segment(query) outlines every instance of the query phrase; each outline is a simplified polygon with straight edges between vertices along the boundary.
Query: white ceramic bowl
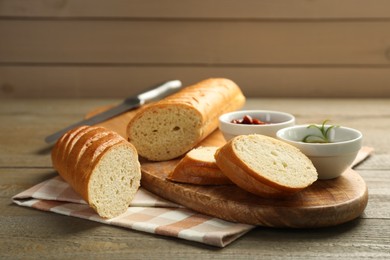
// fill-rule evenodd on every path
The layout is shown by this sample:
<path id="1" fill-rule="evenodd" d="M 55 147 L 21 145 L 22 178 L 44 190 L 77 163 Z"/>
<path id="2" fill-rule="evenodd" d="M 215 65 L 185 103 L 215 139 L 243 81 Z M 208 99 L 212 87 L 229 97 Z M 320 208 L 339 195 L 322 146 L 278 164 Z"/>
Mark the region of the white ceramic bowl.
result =
<path id="1" fill-rule="evenodd" d="M 332 179 L 340 176 L 343 172 L 349 168 L 355 159 L 361 147 L 362 139 L 362 133 L 355 129 L 344 127 L 336 127 L 332 129 L 331 134 L 332 138 L 330 143 L 310 143 L 302 142 L 303 138 L 308 134 L 321 135 L 319 129 L 308 128 L 308 125 L 298 125 L 282 129 L 277 132 L 277 138 L 286 142 L 300 149 L 313 163 L 317 170 L 319 179 Z M 325 125 L 326 128 L 331 125 Z"/>
<path id="2" fill-rule="evenodd" d="M 282 112 L 265 110 L 242 110 L 238 111 L 227 113 L 219 117 L 219 128 L 223 134 L 224 137 L 227 141 L 234 137 L 239 135 L 256 134 L 260 134 L 270 136 L 276 138 L 276 132 L 281 129 L 295 124 L 295 117 L 290 114 Z M 242 119 L 245 115 L 249 115 L 254 119 L 258 119 L 269 124 L 255 125 L 257 124 L 242 124 L 232 123 L 232 120 L 238 119 Z"/>

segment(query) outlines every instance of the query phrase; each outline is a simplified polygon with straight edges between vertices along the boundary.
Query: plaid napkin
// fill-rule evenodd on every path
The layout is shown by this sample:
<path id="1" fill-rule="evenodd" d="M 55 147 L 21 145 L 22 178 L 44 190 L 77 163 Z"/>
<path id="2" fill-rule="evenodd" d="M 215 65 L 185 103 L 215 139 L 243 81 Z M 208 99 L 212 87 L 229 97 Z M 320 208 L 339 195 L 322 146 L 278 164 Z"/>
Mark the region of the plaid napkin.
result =
<path id="1" fill-rule="evenodd" d="M 147 191 L 141 187 L 137 193 L 126 213 L 111 219 L 103 219 L 93 210 L 86 203 L 60 176 L 57 176 L 36 185 L 27 190 L 20 193 L 13 197 L 13 202 L 21 206 L 30 207 L 45 211 L 49 211 L 69 216 L 77 217 L 103 223 L 156 234 L 175 237 L 198 242 L 214 246 L 224 247 L 255 227 L 253 226 L 244 224 L 228 222 L 220 219 L 204 215 L 185 208 L 179 205 L 163 199 Z"/>
<path id="2" fill-rule="evenodd" d="M 161 198 L 147 191 L 141 187 L 137 193 L 126 213 L 111 219 L 104 219 L 98 216 L 88 205 L 60 176 L 57 176 L 36 185 L 16 195 L 12 198 L 14 203 L 21 206 L 30 207 L 45 211 L 49 211 L 64 215 L 82 218 L 106 224 L 120 226 L 126 228 L 155 234 L 175 237 L 219 247 L 224 247 L 229 244 L 255 227 L 256 226 L 230 222 L 209 216 L 201 214 Z M 372 152 L 372 148 L 367 147 L 363 147 L 359 153 L 353 165 L 355 165 L 363 160 Z"/>

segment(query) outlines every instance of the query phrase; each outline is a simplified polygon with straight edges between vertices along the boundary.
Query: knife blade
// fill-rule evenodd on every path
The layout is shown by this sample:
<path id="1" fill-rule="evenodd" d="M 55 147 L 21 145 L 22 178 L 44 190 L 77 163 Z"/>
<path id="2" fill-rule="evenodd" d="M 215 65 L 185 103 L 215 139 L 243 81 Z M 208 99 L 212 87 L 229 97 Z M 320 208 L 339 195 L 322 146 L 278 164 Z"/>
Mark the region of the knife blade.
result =
<path id="1" fill-rule="evenodd" d="M 68 131 L 78 126 L 85 125 L 94 125 L 98 123 L 102 122 L 115 116 L 125 112 L 139 107 L 148 102 L 157 100 L 162 98 L 174 92 L 182 86 L 181 80 L 171 80 L 158 85 L 142 93 L 126 98 L 123 102 L 116 106 L 110 109 L 96 115 L 90 118 L 82 120 L 60 130 L 55 133 L 50 135 L 45 138 L 45 142 L 50 144 L 56 141 L 60 137 Z"/>

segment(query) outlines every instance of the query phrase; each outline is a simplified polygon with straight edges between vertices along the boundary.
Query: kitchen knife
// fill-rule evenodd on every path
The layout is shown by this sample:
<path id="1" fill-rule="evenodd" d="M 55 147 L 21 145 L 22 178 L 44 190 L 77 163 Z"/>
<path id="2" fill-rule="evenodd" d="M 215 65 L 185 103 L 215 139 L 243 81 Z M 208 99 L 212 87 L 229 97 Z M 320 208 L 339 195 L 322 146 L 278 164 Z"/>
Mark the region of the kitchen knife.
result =
<path id="1" fill-rule="evenodd" d="M 93 125 L 104 121 L 122 113 L 135 108 L 139 107 L 144 104 L 148 102 L 160 99 L 172 93 L 182 86 L 181 81 L 177 80 L 172 80 L 156 86 L 145 92 L 141 93 L 137 95 L 126 98 L 123 102 L 116 106 L 110 109 L 96 115 L 92 117 L 75 123 L 53 134 L 46 137 L 45 140 L 47 143 L 51 143 L 55 141 L 64 134 L 68 131 L 78 126 L 85 125 Z"/>

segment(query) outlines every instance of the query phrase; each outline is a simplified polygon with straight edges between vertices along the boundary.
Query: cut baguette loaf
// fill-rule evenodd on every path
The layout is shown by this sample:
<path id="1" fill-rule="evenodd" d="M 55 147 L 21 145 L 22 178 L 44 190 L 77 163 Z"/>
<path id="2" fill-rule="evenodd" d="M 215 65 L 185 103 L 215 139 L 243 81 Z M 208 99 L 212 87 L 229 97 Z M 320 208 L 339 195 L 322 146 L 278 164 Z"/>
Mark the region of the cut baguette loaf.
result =
<path id="1" fill-rule="evenodd" d="M 128 142 L 118 134 L 102 127 L 88 127 L 84 126 L 73 129 L 60 138 L 52 149 L 52 158 L 53 166 L 64 180 L 68 182 L 73 189 L 103 218 L 113 218 L 125 212 L 133 199 L 140 185 L 141 173 L 140 165 L 137 152 L 133 145 Z"/>
<path id="2" fill-rule="evenodd" d="M 168 180 L 183 183 L 202 185 L 215 185 L 232 184 L 229 178 L 224 175 L 216 164 L 215 160 L 214 155 L 218 147 L 210 146 L 205 147 L 200 147 L 193 149 L 186 154 L 180 161 L 175 168 L 169 175 L 167 178 Z"/>
<path id="3" fill-rule="evenodd" d="M 215 155 L 216 162 L 219 167 L 228 178 L 238 186 L 247 191 L 262 197 L 271 198 L 276 198 L 289 196 L 307 187 L 317 180 L 317 172 L 311 161 L 298 149 L 293 146 L 273 138 L 261 135 L 254 134 L 252 135 L 244 135 L 238 136 L 232 139 L 217 151 Z"/>
<path id="4" fill-rule="evenodd" d="M 245 103 L 245 99 L 239 87 L 233 82 L 227 79 L 208 79 L 193 85 L 185 88 L 178 92 L 140 110 L 129 123 L 127 127 L 127 132 L 128 140 L 134 145 L 141 156 L 152 161 L 160 161 L 169 160 L 183 155 L 195 146 L 218 127 L 218 117 L 224 113 L 236 110 L 242 107 Z"/>

